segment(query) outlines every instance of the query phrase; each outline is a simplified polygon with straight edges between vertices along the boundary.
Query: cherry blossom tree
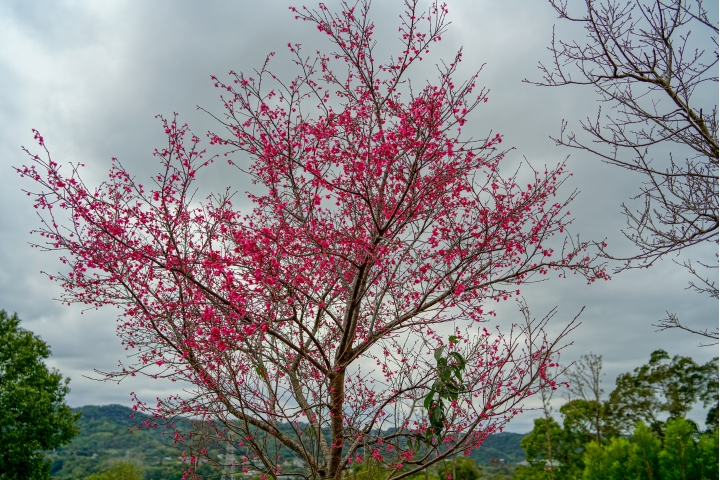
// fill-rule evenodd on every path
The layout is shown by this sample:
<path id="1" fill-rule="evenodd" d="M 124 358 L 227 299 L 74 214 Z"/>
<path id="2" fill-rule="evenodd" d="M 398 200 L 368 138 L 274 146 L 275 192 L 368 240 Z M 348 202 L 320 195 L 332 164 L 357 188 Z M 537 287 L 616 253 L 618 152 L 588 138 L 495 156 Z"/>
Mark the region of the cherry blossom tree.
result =
<path id="1" fill-rule="evenodd" d="M 564 166 L 527 171 L 531 180 L 521 183 L 518 174 L 501 175 L 500 134 L 468 139 L 461 133 L 471 110 L 487 101 L 487 90 L 476 91 L 476 74 L 462 83 L 453 80 L 462 54 L 439 66 L 439 79 L 416 90 L 405 77 L 447 29 L 445 5 L 433 5 L 423 13 L 415 0 L 406 0 L 400 27 L 401 51 L 384 64 L 376 60 L 368 0 L 332 13 L 322 4 L 316 9 L 291 9 L 296 18 L 310 23 L 334 45 L 335 53 L 304 56 L 298 43 L 288 45 L 299 75 L 285 82 L 270 72 L 271 56 L 253 76 L 231 72 L 227 81 L 211 77 L 223 94 L 222 133 L 208 133 L 209 141 L 263 191 L 251 196 L 254 207 L 246 212 L 234 206 L 230 190 L 199 201 L 194 196 L 197 174 L 218 157 L 206 158 L 200 139 L 174 117 L 162 120 L 169 143 L 155 152 L 162 169 L 143 186 L 114 159 L 108 180 L 94 189 L 80 178 L 81 164 L 60 165 L 52 159 L 39 132 L 34 133 L 43 153 L 17 171 L 40 185 L 33 195 L 42 220 L 43 249 L 61 252 L 67 271 L 51 276 L 64 286 L 64 302 L 121 308 L 117 332 L 134 360 L 108 378 L 142 374 L 172 379 L 190 387 L 151 406 L 137 398 L 136 408 L 152 412 L 183 448 L 191 471 L 201 461 L 275 477 L 283 472 L 282 458 L 296 457 L 305 478 L 339 479 L 350 468 L 379 468 L 390 478 L 404 478 L 462 451 L 479 447 L 488 435 L 500 431 L 538 389 L 554 385 L 552 356 L 574 323 L 552 338 L 544 330 L 554 311 L 537 322 L 523 305 L 523 320 L 503 331 L 484 326 L 494 316 L 493 303 L 517 296 L 521 285 L 549 274 L 578 273 L 590 282 L 607 276 L 586 252 L 587 245 L 567 235 L 569 198 L 558 200 L 558 188 L 568 177 Z M 184 432 L 172 421 L 179 416 L 193 419 L 197 428 Z"/>

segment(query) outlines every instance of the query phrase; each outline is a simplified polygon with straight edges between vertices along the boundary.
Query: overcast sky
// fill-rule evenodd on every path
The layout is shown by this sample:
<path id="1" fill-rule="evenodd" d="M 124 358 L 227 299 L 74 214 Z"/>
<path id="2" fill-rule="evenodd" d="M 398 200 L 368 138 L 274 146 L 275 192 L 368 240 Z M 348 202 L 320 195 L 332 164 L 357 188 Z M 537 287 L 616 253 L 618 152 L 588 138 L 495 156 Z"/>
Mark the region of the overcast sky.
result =
<path id="1" fill-rule="evenodd" d="M 222 107 L 209 76 L 257 68 L 269 51 L 283 52 L 288 41 L 322 47 L 322 38 L 309 24 L 295 21 L 287 8 L 294 2 L 204 1 L 0 0 L 0 202 L 0 308 L 19 314 L 25 327 L 40 335 L 53 349 L 50 364 L 71 378 L 70 406 L 115 403 L 130 405 L 129 392 L 135 391 L 146 401 L 173 390 L 161 383 L 134 378 L 119 385 L 88 380 L 94 369 L 112 370 L 125 353 L 114 333 L 116 312 L 110 309 L 88 312 L 53 301 L 60 289 L 39 272 L 59 270 L 56 255 L 31 249 L 29 231 L 39 225 L 30 199 L 20 190 L 33 186 L 18 177 L 11 167 L 27 163 L 20 145 L 33 146 L 31 127 L 41 130 L 56 162 L 85 162 L 87 180 L 99 182 L 115 156 L 140 179 L 155 171 L 154 147 L 162 145 L 165 136 L 155 115 L 176 112 L 200 135 L 214 124 L 196 105 L 218 113 Z M 547 47 L 556 18 L 551 7 L 543 0 L 449 0 L 451 26 L 437 53 L 446 58 L 463 45 L 465 72 L 484 64 L 479 83 L 490 88 L 490 100 L 476 111 L 466 131 L 499 132 L 514 149 L 507 161 L 517 163 L 525 157 L 535 165 L 556 164 L 570 154 L 569 167 L 574 174 L 565 193 L 577 188 L 582 192 L 571 208 L 575 220 L 572 231 L 587 239 L 607 239 L 616 253 L 629 251 L 620 231 L 624 225 L 619 205 L 637 191 L 639 179 L 587 155 L 558 148 L 548 137 L 557 134 L 563 117 L 578 131 L 578 120 L 595 113 L 597 105 L 593 91 L 581 89 L 544 89 L 521 83 L 522 78 L 539 79 L 536 62 L 548 59 Z M 559 309 L 552 328 L 559 330 L 585 305 L 581 326 L 574 331 L 562 360 L 567 363 L 590 351 L 604 356 L 605 390 L 611 391 L 617 375 L 647 362 L 652 351 L 661 347 L 673 355 L 688 355 L 703 363 L 717 354 L 717 347 L 697 348 L 699 338 L 682 332 L 656 332 L 652 325 L 671 311 L 678 313 L 687 324 L 702 329 L 718 325 L 718 301 L 686 291 L 688 277 L 669 260 L 647 270 L 635 270 L 589 286 L 580 278 L 548 281 L 522 290 L 534 314 L 540 317 L 556 305 Z M 376 0 L 372 16 L 376 19 L 380 50 L 393 51 L 399 2 Z M 216 164 L 201 180 L 208 191 L 229 185 L 242 193 L 247 187 L 238 172 Z M 529 432 L 536 411 L 517 417 L 509 426 L 509 431 Z M 498 322 L 506 324 L 519 319 L 514 304 L 501 306 Z M 693 253 L 712 263 L 716 247 Z M 704 413 L 696 410 L 694 417 L 704 421 Z M 280 54 L 275 70 L 283 70 Z M 558 32 L 577 36 L 563 27 Z"/>

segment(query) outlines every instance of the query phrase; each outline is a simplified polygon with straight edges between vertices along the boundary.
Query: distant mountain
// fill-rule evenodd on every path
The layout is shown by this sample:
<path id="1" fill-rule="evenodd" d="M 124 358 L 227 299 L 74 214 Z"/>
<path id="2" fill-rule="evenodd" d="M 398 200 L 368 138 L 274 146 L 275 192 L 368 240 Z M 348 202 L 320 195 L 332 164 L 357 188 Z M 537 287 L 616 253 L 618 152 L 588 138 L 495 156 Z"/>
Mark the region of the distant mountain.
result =
<path id="1" fill-rule="evenodd" d="M 472 451 L 470 457 L 479 465 L 488 466 L 486 465 L 508 464 L 515 465 L 525 460 L 525 453 L 520 445 L 521 439 L 525 436 L 521 434 L 506 432 L 496 434 L 492 435 L 486 439 L 480 448 Z"/>
<path id="2" fill-rule="evenodd" d="M 183 465 L 177 458 L 180 452 L 176 448 L 166 445 L 167 439 L 162 436 L 163 429 L 154 429 L 140 430 L 133 427 L 148 417 L 122 405 L 107 405 L 105 406 L 87 406 L 73 410 L 83 412 L 79 421 L 80 433 L 70 444 L 48 453 L 48 459 L 52 460 L 51 473 L 55 478 L 80 480 L 120 460 L 130 460 L 145 469 L 145 480 L 181 480 Z M 132 413 L 136 418 L 129 418 Z"/>
<path id="3" fill-rule="evenodd" d="M 143 420 L 150 420 L 150 417 L 120 405 L 107 405 L 105 406 L 86 406 L 73 410 L 83 412 L 79 421 L 80 433 L 71 444 L 57 449 L 47 455 L 52 462 L 51 472 L 54 478 L 80 480 L 120 460 L 130 460 L 142 467 L 145 472 L 145 480 L 181 480 L 183 466 L 178 458 L 180 451 L 171 445 L 168 437 L 162 434 L 168 431 L 161 427 L 156 429 L 134 429 Z M 470 456 L 479 465 L 517 464 L 525 458 L 520 442 L 523 435 L 511 433 L 500 433 L 489 437 L 480 448 L 473 451 Z"/>

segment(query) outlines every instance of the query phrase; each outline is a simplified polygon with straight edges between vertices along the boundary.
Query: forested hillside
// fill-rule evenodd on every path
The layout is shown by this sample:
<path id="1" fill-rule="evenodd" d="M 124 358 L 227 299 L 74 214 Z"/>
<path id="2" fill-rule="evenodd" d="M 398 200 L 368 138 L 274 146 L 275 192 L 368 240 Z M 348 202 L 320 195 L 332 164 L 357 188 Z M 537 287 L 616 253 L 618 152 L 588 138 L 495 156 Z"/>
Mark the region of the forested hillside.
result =
<path id="1" fill-rule="evenodd" d="M 180 480 L 183 467 L 179 457 L 181 452 L 173 446 L 166 429 L 160 427 L 156 429 L 140 429 L 134 428 L 147 417 L 126 407 L 118 405 L 105 406 L 87 406 L 74 410 L 83 413 L 79 421 L 80 433 L 70 444 L 48 453 L 48 457 L 52 462 L 51 472 L 54 478 L 81 480 L 94 473 L 101 471 L 117 461 L 131 461 L 143 468 L 145 480 Z M 479 465 L 491 467 L 484 470 L 493 470 L 498 464 L 513 465 L 525 459 L 524 452 L 520 446 L 522 435 L 513 433 L 501 433 L 488 438 L 481 448 L 473 451 L 469 457 Z M 206 467 L 208 473 L 213 472 Z"/>
<path id="2" fill-rule="evenodd" d="M 54 477 L 65 479 L 82 479 L 105 468 L 111 464 L 120 460 L 131 461 L 143 467 L 146 480 L 176 480 L 181 478 L 182 464 L 178 457 L 180 452 L 176 448 L 167 445 L 171 441 L 163 436 L 164 429 L 147 429 L 142 430 L 134 428 L 146 417 L 126 407 L 118 405 L 87 406 L 74 410 L 82 413 L 79 423 L 80 433 L 71 443 L 50 453 L 48 457 L 52 462 L 51 472 Z M 130 414 L 135 414 L 134 418 L 130 418 Z"/>
<path id="3" fill-rule="evenodd" d="M 498 434 L 492 435 L 483 443 L 482 447 L 471 452 L 470 457 L 479 465 L 484 466 L 500 464 L 507 464 L 514 465 L 525 460 L 525 453 L 521 446 L 521 440 L 524 436 L 516 433 L 504 432 Z"/>

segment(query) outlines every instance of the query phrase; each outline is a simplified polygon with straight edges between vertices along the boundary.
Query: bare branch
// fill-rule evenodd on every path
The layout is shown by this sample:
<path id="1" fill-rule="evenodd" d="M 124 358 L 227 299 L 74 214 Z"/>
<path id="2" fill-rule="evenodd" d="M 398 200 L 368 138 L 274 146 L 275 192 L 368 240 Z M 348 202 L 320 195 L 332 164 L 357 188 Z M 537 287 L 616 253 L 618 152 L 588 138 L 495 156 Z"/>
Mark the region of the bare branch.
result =
<path id="1" fill-rule="evenodd" d="M 648 267 L 664 257 L 693 254 L 695 247 L 718 243 L 718 111 L 717 107 L 718 61 L 718 26 L 710 17 L 701 0 L 618 1 L 610 0 L 577 2 L 580 13 L 571 12 L 568 1 L 549 0 L 561 20 L 581 24 L 587 33 L 584 41 L 567 41 L 557 38 L 554 27 L 550 49 L 553 59 L 551 64 L 539 64 L 542 80 L 523 80 L 538 86 L 592 86 L 602 104 L 594 118 L 588 117 L 580 123 L 590 142 L 567 131 L 568 121 L 563 121 L 559 137 L 553 139 L 556 144 L 595 154 L 603 161 L 631 172 L 639 178 L 639 190 L 632 203 L 621 205 L 628 227 L 622 232 L 637 248 L 634 254 L 623 256 L 610 252 L 604 243 L 596 244 L 605 258 L 620 262 L 615 271 Z M 717 298 L 716 283 L 697 271 L 697 265 L 717 270 L 717 256 L 714 262 L 698 260 L 680 262 L 699 282 L 690 282 L 689 289 Z M 663 329 L 678 328 L 674 321 L 662 323 Z"/>

